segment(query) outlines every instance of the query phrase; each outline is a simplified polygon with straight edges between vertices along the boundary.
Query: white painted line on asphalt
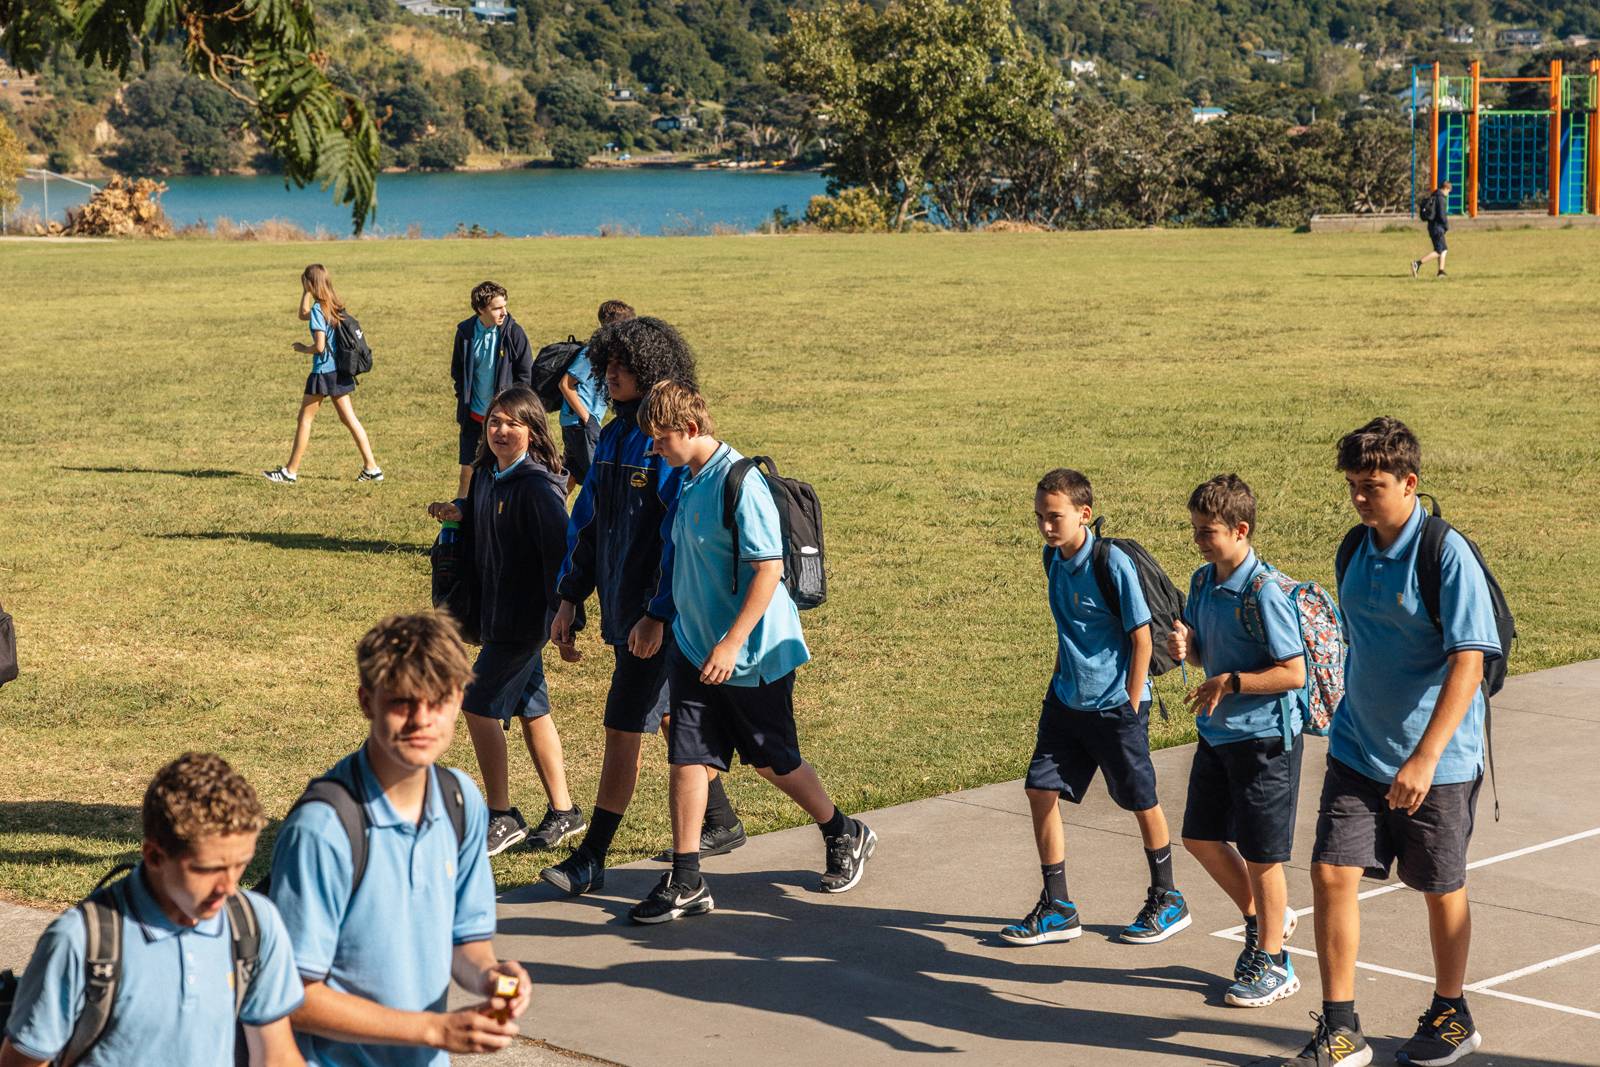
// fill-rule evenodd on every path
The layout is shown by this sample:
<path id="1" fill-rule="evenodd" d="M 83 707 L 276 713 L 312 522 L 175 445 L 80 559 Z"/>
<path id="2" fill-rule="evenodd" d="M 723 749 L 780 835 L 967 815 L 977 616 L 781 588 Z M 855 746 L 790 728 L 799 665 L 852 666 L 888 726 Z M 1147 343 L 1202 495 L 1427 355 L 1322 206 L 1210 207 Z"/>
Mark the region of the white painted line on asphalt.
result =
<path id="1" fill-rule="evenodd" d="M 1489 996 L 1575 1015 L 1591 1019 L 1600 1020 L 1600 1012 L 1563 1005 L 1506 992 L 1496 989 L 1481 990 L 1482 995 Z"/>
<path id="2" fill-rule="evenodd" d="M 1555 958 L 1531 965 L 1500 975 L 1469 984 L 1465 988 L 1470 991 L 1480 991 L 1573 961 L 1600 953 L 1600 944 L 1584 948 Z"/>

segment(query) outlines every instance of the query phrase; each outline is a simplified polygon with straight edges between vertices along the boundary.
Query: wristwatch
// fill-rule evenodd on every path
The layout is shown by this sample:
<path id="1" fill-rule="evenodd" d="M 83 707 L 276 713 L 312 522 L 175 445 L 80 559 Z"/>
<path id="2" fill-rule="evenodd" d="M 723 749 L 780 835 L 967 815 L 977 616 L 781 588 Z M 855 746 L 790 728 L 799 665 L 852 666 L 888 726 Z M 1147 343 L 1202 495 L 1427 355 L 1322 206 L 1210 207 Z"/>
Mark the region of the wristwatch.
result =
<path id="1" fill-rule="evenodd" d="M 1237 694 L 1241 693 L 1241 677 L 1239 672 L 1235 671 L 1231 676 L 1230 688 L 1232 693 Z"/>

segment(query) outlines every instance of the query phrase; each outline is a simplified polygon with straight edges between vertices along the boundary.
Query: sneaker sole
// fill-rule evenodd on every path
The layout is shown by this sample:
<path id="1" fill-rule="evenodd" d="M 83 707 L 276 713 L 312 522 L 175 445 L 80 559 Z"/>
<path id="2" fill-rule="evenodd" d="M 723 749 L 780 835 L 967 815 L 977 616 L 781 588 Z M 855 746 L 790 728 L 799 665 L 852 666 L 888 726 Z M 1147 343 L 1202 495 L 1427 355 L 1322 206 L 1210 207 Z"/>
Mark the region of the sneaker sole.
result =
<path id="1" fill-rule="evenodd" d="M 1300 990 L 1302 984 L 1297 976 L 1291 976 L 1290 981 L 1266 997 L 1253 999 L 1235 995 L 1231 991 L 1225 995 L 1225 1000 L 1229 1005 L 1245 1008 L 1256 1008 L 1266 1006 L 1292 995 Z"/>
<path id="2" fill-rule="evenodd" d="M 630 918 L 634 923 L 649 925 L 666 923 L 683 917 L 703 915 L 711 912 L 714 908 L 714 900 L 708 896 L 687 906 L 680 908 L 674 908 L 658 916 L 646 917 L 630 913 Z"/>
<path id="3" fill-rule="evenodd" d="M 1130 936 L 1125 931 L 1120 935 L 1123 942 L 1134 944 L 1154 944 L 1165 940 L 1187 928 L 1192 924 L 1192 914 L 1185 916 L 1160 932 L 1149 936 L 1143 937 Z"/>
<path id="4" fill-rule="evenodd" d="M 862 879 L 868 862 L 874 854 L 878 836 L 869 827 L 865 827 L 867 835 L 862 851 L 861 859 L 852 878 L 842 886 L 835 887 L 823 886 L 823 891 L 836 894 L 846 892 L 855 887 Z"/>
<path id="5" fill-rule="evenodd" d="M 524 829 L 506 837 L 497 847 L 488 849 L 487 854 L 491 857 L 496 856 L 528 838 L 528 832 Z"/>
<path id="6" fill-rule="evenodd" d="M 1063 942 L 1073 940 L 1082 935 L 1081 925 L 1063 930 L 1045 931 L 1036 935 L 1019 937 L 1010 935 L 1003 930 L 999 933 L 1000 938 L 1008 943 L 1021 946 L 1029 946 L 1057 942 Z"/>
<path id="7" fill-rule="evenodd" d="M 1450 1056 L 1440 1058 L 1424 1060 L 1420 1059 L 1402 1058 L 1397 1054 L 1397 1062 L 1412 1065 L 1416 1067 L 1446 1067 L 1471 1054 L 1480 1047 L 1482 1042 L 1481 1033 L 1475 1030 Z"/>
<path id="8" fill-rule="evenodd" d="M 563 872 L 556 868 L 545 868 L 540 873 L 541 880 L 555 887 L 570 896 L 579 896 L 604 889 L 604 876 L 597 878 L 591 882 L 580 884 L 573 881 Z"/>

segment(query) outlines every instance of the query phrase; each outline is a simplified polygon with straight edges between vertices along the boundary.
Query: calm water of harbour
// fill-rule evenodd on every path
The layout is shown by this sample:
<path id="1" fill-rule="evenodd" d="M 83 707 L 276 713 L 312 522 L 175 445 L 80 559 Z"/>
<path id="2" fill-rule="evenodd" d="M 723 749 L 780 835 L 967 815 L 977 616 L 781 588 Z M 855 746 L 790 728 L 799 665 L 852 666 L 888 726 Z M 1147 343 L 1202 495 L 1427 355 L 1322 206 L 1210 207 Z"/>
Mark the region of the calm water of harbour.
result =
<path id="1" fill-rule="evenodd" d="M 461 224 L 514 236 L 597 235 L 602 227 L 640 235 L 703 233 L 718 223 L 743 230 L 755 229 L 780 206 L 801 215 L 810 197 L 824 192 L 825 178 L 816 172 L 767 173 L 667 168 L 605 169 L 601 170 L 524 169 L 511 171 L 381 175 L 377 218 L 368 224 L 370 233 L 404 234 L 414 225 L 428 238 L 449 235 Z M 317 186 L 286 190 L 281 177 L 171 177 L 161 203 L 176 226 L 225 217 L 236 223 L 257 223 L 274 218 L 341 236 L 350 234 L 350 212 Z M 81 205 L 89 193 L 80 187 L 52 179 L 48 191 L 51 218 L 62 220 L 66 208 Z M 37 180 L 21 182 L 22 211 L 43 210 L 43 189 Z"/>

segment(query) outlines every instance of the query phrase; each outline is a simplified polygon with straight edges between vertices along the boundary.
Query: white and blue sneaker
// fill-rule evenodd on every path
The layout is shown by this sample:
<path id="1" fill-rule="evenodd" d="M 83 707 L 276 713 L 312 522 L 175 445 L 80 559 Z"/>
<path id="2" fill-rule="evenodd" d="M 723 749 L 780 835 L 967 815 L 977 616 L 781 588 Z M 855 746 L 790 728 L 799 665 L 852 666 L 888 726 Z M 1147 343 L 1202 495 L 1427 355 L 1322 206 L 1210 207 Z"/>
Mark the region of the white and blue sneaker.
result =
<path id="1" fill-rule="evenodd" d="M 1192 919 L 1182 893 L 1175 889 L 1165 890 L 1149 887 L 1147 898 L 1136 919 L 1121 931 L 1121 939 L 1126 942 L 1141 944 L 1151 944 L 1163 941 L 1191 925 Z"/>
<path id="2" fill-rule="evenodd" d="M 1076 939 L 1082 932 L 1076 905 L 1067 901 L 1051 900 L 1047 894 L 1042 894 L 1034 909 L 1023 919 L 1002 929 L 999 936 L 1009 943 L 1020 945 L 1033 945 Z"/>
<path id="3" fill-rule="evenodd" d="M 1281 962 L 1263 951 L 1255 949 L 1245 974 L 1234 982 L 1227 991 L 1224 999 L 1230 1005 L 1242 1007 L 1262 1007 L 1292 995 L 1300 989 L 1301 983 L 1295 974 L 1287 950 L 1281 953 Z"/>
<path id="4" fill-rule="evenodd" d="M 1253 956 L 1258 947 L 1258 936 L 1256 928 L 1247 924 L 1244 930 L 1244 947 L 1237 958 L 1233 974 L 1234 982 L 1242 982 L 1251 969 Z M 1292 937 L 1298 925 L 1298 916 L 1293 908 L 1285 906 L 1281 941 L 1286 945 Z"/>

